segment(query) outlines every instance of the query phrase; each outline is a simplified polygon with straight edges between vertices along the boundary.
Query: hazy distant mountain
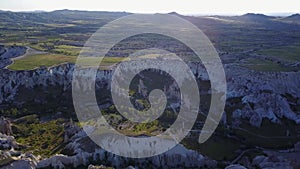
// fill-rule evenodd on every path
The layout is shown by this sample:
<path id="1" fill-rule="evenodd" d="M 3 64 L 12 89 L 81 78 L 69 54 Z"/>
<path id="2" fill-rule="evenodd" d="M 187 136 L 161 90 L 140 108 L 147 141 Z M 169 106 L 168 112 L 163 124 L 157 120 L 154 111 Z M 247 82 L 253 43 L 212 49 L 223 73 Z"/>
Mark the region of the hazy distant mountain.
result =
<path id="1" fill-rule="evenodd" d="M 271 16 L 266 15 L 262 14 L 248 13 L 240 16 L 213 16 L 213 18 L 221 19 L 221 20 L 230 22 L 234 21 L 239 23 L 245 26 L 246 25 L 250 26 L 251 24 L 252 26 L 254 25 L 257 27 L 265 28 L 273 30 L 290 31 L 299 29 L 299 25 L 295 24 L 297 22 L 295 21 L 282 20 L 286 18 Z M 292 15 L 293 17 L 289 20 L 296 20 L 297 17 L 299 17 L 299 15 Z"/>
<path id="2" fill-rule="evenodd" d="M 113 12 L 91 11 L 87 11 L 65 10 L 56 10 L 58 11 L 47 12 L 43 12 L 39 11 L 39 12 L 34 11 L 30 12 L 16 12 L 4 11 L 0 11 L 0 22 L 5 23 L 5 22 L 9 22 L 11 24 L 17 23 L 20 24 L 27 23 L 34 24 L 49 23 L 53 24 L 56 23 L 60 23 L 64 24 L 71 23 L 74 21 L 83 20 L 91 20 L 95 21 L 99 20 L 104 21 L 109 21 L 126 15 L 129 13 L 121 12 Z"/>
<path id="3" fill-rule="evenodd" d="M 245 14 L 241 16 L 237 16 L 236 18 L 237 20 L 253 22 L 267 21 L 268 20 L 276 18 L 272 16 L 266 16 L 268 15 L 260 14 L 248 13 L 246 14 Z"/>
<path id="4" fill-rule="evenodd" d="M 300 24 L 300 14 L 293 14 L 293 15 L 283 18 L 282 20 L 286 21 L 295 22 L 299 22 Z"/>
<path id="5" fill-rule="evenodd" d="M 174 15 L 180 16 L 181 15 L 176 12 L 171 12 L 167 14 Z"/>
<path id="6" fill-rule="evenodd" d="M 295 19 L 299 20 L 300 18 L 300 14 L 294 14 L 285 18 L 288 19 Z"/>
<path id="7" fill-rule="evenodd" d="M 94 31 L 103 25 L 113 20 L 121 17 L 130 14 L 125 12 L 116 12 L 94 11 L 86 11 L 70 10 L 64 9 L 66 10 L 58 10 L 50 12 L 33 11 L 31 12 L 20 12 L 0 11 L 0 25 L 5 25 L 4 29 L 20 28 L 31 27 L 35 27 L 43 30 L 44 34 L 50 34 L 71 32 L 90 33 Z M 249 13 L 244 15 L 238 16 L 187 16 L 181 15 L 175 12 L 168 13 L 170 14 L 181 17 L 190 21 L 196 25 L 200 27 L 206 27 L 210 25 L 214 25 L 219 28 L 224 26 L 224 23 L 230 23 L 238 21 L 238 23 L 244 26 L 254 25 L 270 29 L 277 30 L 298 30 L 300 26 L 294 23 L 300 23 L 299 14 L 292 15 L 288 17 L 284 18 L 269 16 L 263 14 L 259 14 Z"/>

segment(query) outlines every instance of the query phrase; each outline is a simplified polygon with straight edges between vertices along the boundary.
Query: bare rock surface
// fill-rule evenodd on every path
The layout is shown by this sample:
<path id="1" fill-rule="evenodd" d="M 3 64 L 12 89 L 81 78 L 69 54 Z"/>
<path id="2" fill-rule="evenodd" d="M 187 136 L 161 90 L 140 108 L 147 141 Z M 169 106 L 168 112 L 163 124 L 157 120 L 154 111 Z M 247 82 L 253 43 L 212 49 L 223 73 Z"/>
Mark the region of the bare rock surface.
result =
<path id="1" fill-rule="evenodd" d="M 293 169 L 293 168 L 290 164 L 290 162 L 285 159 L 281 158 L 283 157 L 269 156 L 270 157 L 262 156 L 258 156 L 254 158 L 252 164 L 254 166 L 256 166 L 262 169 L 276 168 Z"/>
<path id="2" fill-rule="evenodd" d="M 225 67 L 227 78 L 227 84 L 228 88 L 227 93 L 227 99 L 234 98 L 242 97 L 243 109 L 234 111 L 232 115 L 235 119 L 241 118 L 248 119 L 250 124 L 257 127 L 260 127 L 263 119 L 265 118 L 275 123 L 280 123 L 280 118 L 286 118 L 300 124 L 300 111 L 293 111 L 291 107 L 298 104 L 300 96 L 300 78 L 294 78 L 296 77 L 300 77 L 300 72 L 259 72 L 246 69 L 241 67 L 235 66 L 231 66 L 227 65 Z M 288 101 L 287 97 L 293 98 Z"/>
<path id="3" fill-rule="evenodd" d="M 225 168 L 226 169 L 247 169 L 247 168 L 243 166 L 238 164 L 233 164 L 235 165 L 230 165 Z"/>
<path id="4" fill-rule="evenodd" d="M 32 169 L 36 168 L 37 163 L 39 159 L 30 153 L 22 153 L 18 151 L 14 150 L 17 149 L 19 146 L 17 142 L 16 142 L 14 137 L 12 136 L 8 136 L 4 134 L 0 134 L 0 159 L 1 161 L 5 161 L 5 163 L 2 162 L 1 167 L 1 168 L 6 169 Z"/>
<path id="5" fill-rule="evenodd" d="M 12 135 L 12 132 L 11 125 L 10 121 L 2 116 L 0 118 L 0 133 L 7 135 Z"/>

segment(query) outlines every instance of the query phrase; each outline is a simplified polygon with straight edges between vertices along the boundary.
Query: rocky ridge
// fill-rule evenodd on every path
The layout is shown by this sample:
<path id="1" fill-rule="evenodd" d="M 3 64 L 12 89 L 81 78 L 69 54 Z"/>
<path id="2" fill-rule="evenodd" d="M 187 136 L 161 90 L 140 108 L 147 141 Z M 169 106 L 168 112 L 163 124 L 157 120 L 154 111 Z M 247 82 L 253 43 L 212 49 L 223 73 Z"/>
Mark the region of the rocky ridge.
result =
<path id="1" fill-rule="evenodd" d="M 273 122 L 279 122 L 282 117 L 295 121 L 298 124 L 300 124 L 300 112 L 296 107 L 300 102 L 300 78 L 294 78 L 296 77 L 300 77 L 300 72 L 258 72 L 235 66 L 225 65 L 225 69 L 227 80 L 227 99 L 236 98 L 242 98 L 243 108 L 239 110 L 237 109 L 233 114 L 234 118 L 246 118 L 254 126 L 259 127 L 263 118 L 266 118 Z M 71 88 L 71 84 L 74 68 L 74 64 L 65 64 L 54 67 L 47 68 L 43 67 L 35 70 L 25 71 L 12 71 L 4 69 L 0 70 L 0 79 L 3 83 L 0 84 L 0 104 L 4 102 L 13 102 L 14 98 L 17 94 L 20 87 L 31 89 L 37 86 L 62 86 L 66 90 Z M 99 70 L 97 74 L 96 89 L 105 86 L 109 89 L 110 85 L 109 84 L 114 70 Z M 92 83 L 88 80 L 91 69 L 84 69 L 80 78 L 74 84 L 75 86 L 84 90 L 90 90 L 92 87 Z M 204 68 L 201 64 L 191 63 L 189 65 L 193 73 L 198 79 L 207 80 L 209 79 Z M 238 115 L 240 111 L 242 116 Z"/>

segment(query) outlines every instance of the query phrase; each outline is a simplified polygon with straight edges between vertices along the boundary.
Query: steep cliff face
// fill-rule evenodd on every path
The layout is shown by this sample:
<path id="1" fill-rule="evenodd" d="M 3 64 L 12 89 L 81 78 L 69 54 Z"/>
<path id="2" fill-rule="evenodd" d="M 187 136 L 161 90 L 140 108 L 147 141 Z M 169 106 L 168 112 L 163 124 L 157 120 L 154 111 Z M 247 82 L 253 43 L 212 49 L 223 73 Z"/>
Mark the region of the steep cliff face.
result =
<path id="1" fill-rule="evenodd" d="M 71 84 L 75 65 L 73 64 L 64 64 L 58 66 L 47 68 L 43 67 L 38 69 L 27 71 L 12 71 L 5 69 L 0 69 L 0 81 L 2 82 L 0 85 L 0 104 L 3 102 L 13 102 L 16 95 L 20 87 L 24 87 L 28 89 L 32 89 L 37 86 L 45 86 L 43 87 L 52 86 L 63 86 L 64 90 L 71 88 Z M 92 70 L 90 69 L 85 69 L 80 72 L 80 77 L 74 84 L 76 88 L 80 88 L 84 90 L 89 90 L 92 86 L 91 80 L 88 79 L 90 74 Z M 113 70 L 99 70 L 97 73 L 96 88 L 102 87 L 109 84 L 113 74 Z M 201 77 L 205 75 L 203 72 L 203 67 L 199 64 L 191 64 L 192 72 L 198 76 L 196 77 Z M 173 67 L 168 69 L 174 69 Z M 178 76 L 183 76 L 179 74 Z"/>
<path id="2" fill-rule="evenodd" d="M 283 117 L 294 121 L 298 124 L 300 124 L 300 110 L 296 107 L 299 105 L 300 97 L 300 77 L 300 72 L 261 72 L 253 71 L 239 67 L 232 66 L 232 67 L 227 66 L 225 69 L 227 73 L 227 84 L 228 88 L 227 93 L 227 99 L 242 97 L 243 108 L 240 110 L 236 110 L 233 114 L 233 118 L 242 118 L 249 119 L 250 124 L 254 126 L 259 127 L 261 124 L 263 118 L 266 118 L 275 123 L 280 121 Z M 236 115 L 239 111 L 240 115 Z"/>
<path id="3" fill-rule="evenodd" d="M 227 99 L 240 97 L 244 106 L 241 110 L 242 118 L 249 119 L 249 122 L 254 126 L 259 127 L 263 118 L 267 118 L 273 122 L 279 122 L 280 118 L 286 118 L 294 121 L 298 124 L 300 124 L 300 113 L 297 107 L 300 102 L 300 77 L 300 72 L 258 72 L 235 66 L 225 65 L 226 76 L 227 80 Z M 47 68 L 40 68 L 35 70 L 25 71 L 12 71 L 4 69 L 0 69 L 0 81 L 2 82 L 0 85 L 0 104 L 4 102 L 14 102 L 14 99 L 17 94 L 20 87 L 24 87 L 28 89 L 32 89 L 38 86 L 62 86 L 64 90 L 70 89 L 71 85 L 74 68 L 74 64 L 65 64 L 59 66 Z M 100 88 L 105 86 L 110 90 L 110 81 L 114 72 L 113 70 L 99 70 L 97 73 L 96 88 Z M 84 69 L 78 81 L 74 83 L 75 87 L 80 88 L 84 90 L 88 90 L 92 88 L 92 82 L 86 77 L 91 73 L 91 69 Z M 204 80 L 208 80 L 209 78 L 203 66 L 197 63 L 190 63 L 189 65 L 193 74 L 199 79 Z M 172 85 L 164 90 L 176 95 L 176 93 L 172 93 L 176 85 Z M 178 74 L 178 76 L 184 76 L 184 72 Z M 174 67 L 170 67 L 169 69 L 175 69 L 176 63 Z"/>
<path id="4" fill-rule="evenodd" d="M 67 166 L 70 166 L 75 168 L 81 165 L 87 166 L 89 164 L 94 162 L 101 161 L 101 164 L 109 165 L 113 164 L 113 167 L 120 168 L 125 168 L 130 165 L 132 165 L 136 167 L 145 168 L 150 165 L 158 167 L 169 168 L 197 168 L 205 166 L 208 168 L 216 168 L 216 162 L 212 160 L 207 159 L 197 152 L 192 150 L 187 149 L 180 144 L 171 150 L 161 155 L 159 155 L 149 158 L 131 160 L 130 158 L 126 158 L 118 156 L 108 152 L 103 149 L 99 147 L 92 141 L 88 138 L 85 132 L 81 129 L 72 135 L 69 134 L 74 131 L 75 126 L 69 125 L 69 128 L 66 128 L 66 133 L 71 137 L 68 141 L 66 148 L 69 152 L 73 152 L 74 155 L 69 156 L 63 155 L 57 155 L 40 161 L 37 165 L 38 168 L 44 168 L 48 167 L 59 168 L 63 168 Z"/>
<path id="5" fill-rule="evenodd" d="M 232 118 L 240 122 L 243 119 L 247 119 L 252 126 L 260 127 L 264 117 L 274 123 L 279 123 L 283 117 L 294 121 L 300 125 L 300 113 L 297 107 L 300 103 L 300 77 L 300 72 L 257 72 L 239 67 L 226 65 L 225 68 L 227 80 L 227 98 L 241 98 L 241 106 L 232 112 Z M 18 165 L 27 163 L 28 166 L 47 167 L 61 168 L 70 166 L 74 167 L 99 161 L 106 162 L 109 167 L 112 163 L 118 167 L 125 167 L 132 165 L 130 160 L 125 158 L 119 157 L 109 153 L 97 146 L 87 137 L 83 130 L 75 126 L 70 125 L 66 128 L 65 137 L 66 148 L 73 155 L 58 155 L 39 161 L 34 158 L 24 157 L 23 161 L 19 160 L 10 164 Z M 34 89 L 39 86 L 49 87 L 50 86 L 60 86 L 66 91 L 71 88 L 74 66 L 73 64 L 65 64 L 58 66 L 27 71 L 12 71 L 4 69 L 0 69 L 0 104 L 10 103 L 14 103 L 20 88 L 30 89 Z M 150 163 L 156 166 L 175 167 L 179 166 L 184 167 L 190 167 L 209 166 L 213 169 L 216 165 L 215 162 L 204 157 L 200 154 L 194 151 L 186 149 L 179 145 L 170 152 L 146 160 L 142 159 L 135 164 L 136 166 L 145 167 Z M 98 70 L 97 75 L 96 88 L 105 88 L 110 91 L 110 81 L 114 72 L 113 70 Z M 73 83 L 77 88 L 88 90 L 93 86 L 88 76 L 92 69 L 84 69 L 78 82 Z M 198 79 L 205 80 L 209 79 L 205 70 L 201 64 L 191 63 L 189 65 L 193 73 Z M 8 142 L 15 139 L 5 135 L 5 141 L 1 144 L 7 149 L 13 148 L 13 142 Z M 172 84 L 164 91 L 170 93 L 179 91 L 174 90 L 176 84 Z M 144 83 L 139 83 L 139 89 L 145 89 Z M 3 134 L 9 134 L 7 129 Z M 177 74 L 181 76 L 184 74 Z M 175 95 L 179 93 L 172 93 Z"/>
<path id="6" fill-rule="evenodd" d="M 17 94 L 20 87 L 24 87 L 27 89 L 32 89 L 38 86 L 44 86 L 42 87 L 53 86 L 62 86 L 64 90 L 66 90 L 71 87 L 71 83 L 73 74 L 74 66 L 73 64 L 66 64 L 58 66 L 47 68 L 40 68 L 35 70 L 25 71 L 12 71 L 4 69 L 0 69 L 0 81 L 2 82 L 0 85 L 0 103 L 5 102 L 14 102 L 14 98 Z M 97 85 L 101 86 L 101 82 L 106 81 L 111 77 L 110 71 L 100 71 L 97 75 L 100 79 Z M 77 86 L 85 89 L 92 87 L 88 80 L 85 79 L 85 83 L 81 83 L 83 86 Z M 86 70 L 85 73 L 89 73 L 89 70 Z"/>
<path id="7" fill-rule="evenodd" d="M 289 94 L 297 99 L 300 98 L 300 90 L 299 86 L 300 82 L 300 72 L 262 72 L 251 70 L 238 66 L 226 65 L 225 68 L 227 79 L 228 89 L 227 96 L 228 98 L 245 96 L 249 94 L 252 94 L 265 92 L 269 92 L 277 94 Z"/>

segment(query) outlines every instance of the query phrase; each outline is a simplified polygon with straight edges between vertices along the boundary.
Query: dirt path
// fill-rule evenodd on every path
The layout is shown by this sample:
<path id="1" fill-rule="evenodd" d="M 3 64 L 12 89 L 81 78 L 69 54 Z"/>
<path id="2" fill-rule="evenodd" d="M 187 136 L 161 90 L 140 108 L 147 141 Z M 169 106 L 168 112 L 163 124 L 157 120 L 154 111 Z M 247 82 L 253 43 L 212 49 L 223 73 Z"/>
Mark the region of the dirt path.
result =
<path id="1" fill-rule="evenodd" d="M 26 50 L 25 54 L 18 57 L 13 58 L 11 59 L 12 61 L 24 58 L 24 57 L 32 55 L 43 54 L 47 53 L 48 52 L 40 51 L 39 51 L 35 49 L 29 48 L 31 47 L 26 46 L 27 50 Z"/>
<path id="2" fill-rule="evenodd" d="M 4 69 L 8 69 L 9 66 L 15 63 L 14 62 L 14 61 L 20 59 L 24 58 L 28 56 L 40 54 L 44 54 L 48 52 L 40 51 L 39 51 L 35 49 L 29 48 L 31 47 L 26 46 L 27 49 L 26 50 L 25 54 L 22 55 L 14 58 L 11 58 L 12 63 L 6 66 Z"/>

